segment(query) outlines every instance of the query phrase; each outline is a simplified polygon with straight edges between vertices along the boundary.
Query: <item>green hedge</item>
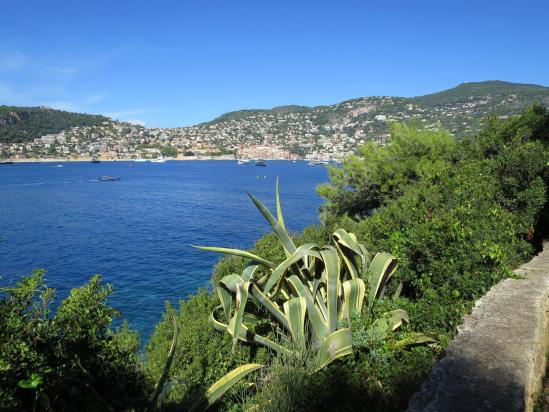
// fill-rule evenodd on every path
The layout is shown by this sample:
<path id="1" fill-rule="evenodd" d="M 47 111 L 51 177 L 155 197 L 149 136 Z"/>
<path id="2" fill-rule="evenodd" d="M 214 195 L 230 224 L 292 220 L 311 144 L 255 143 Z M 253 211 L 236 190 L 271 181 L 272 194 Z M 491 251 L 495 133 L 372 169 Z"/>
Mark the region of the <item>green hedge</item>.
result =
<path id="1" fill-rule="evenodd" d="M 22 278 L 16 287 L 0 288 L 0 411 L 39 410 L 71 411 L 76 410 L 97 411 L 114 410 L 121 411 L 141 408 L 145 403 L 148 390 L 138 356 L 139 340 L 137 333 L 130 330 L 125 324 L 116 331 L 109 329 L 113 318 L 119 314 L 105 303 L 112 290 L 111 285 L 101 286 L 99 276 L 93 277 L 87 285 L 71 291 L 70 296 L 61 302 L 57 310 L 53 311 L 55 292 L 44 283 L 45 271 L 35 271 L 31 276 Z"/>

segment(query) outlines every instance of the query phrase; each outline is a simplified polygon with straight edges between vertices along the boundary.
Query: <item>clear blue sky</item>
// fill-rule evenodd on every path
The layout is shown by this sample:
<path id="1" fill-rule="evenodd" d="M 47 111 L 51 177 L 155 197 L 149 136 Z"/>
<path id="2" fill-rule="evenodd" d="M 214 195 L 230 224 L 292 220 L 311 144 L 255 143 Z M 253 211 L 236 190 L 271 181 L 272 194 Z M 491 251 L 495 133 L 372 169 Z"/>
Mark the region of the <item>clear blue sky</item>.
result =
<path id="1" fill-rule="evenodd" d="M 1 2 L 0 10 L 0 104 L 27 105 L 47 105 L 63 109 L 106 114 L 124 120 L 144 121 L 147 126 L 182 126 L 209 120 L 225 112 L 246 108 L 266 108 L 288 104 L 314 105 L 335 103 L 355 97 L 374 95 L 420 95 L 452 87 L 462 82 L 493 79 L 549 85 L 549 0 L 451 1 L 297 1 L 264 0 L 178 1 L 28 0 Z"/>

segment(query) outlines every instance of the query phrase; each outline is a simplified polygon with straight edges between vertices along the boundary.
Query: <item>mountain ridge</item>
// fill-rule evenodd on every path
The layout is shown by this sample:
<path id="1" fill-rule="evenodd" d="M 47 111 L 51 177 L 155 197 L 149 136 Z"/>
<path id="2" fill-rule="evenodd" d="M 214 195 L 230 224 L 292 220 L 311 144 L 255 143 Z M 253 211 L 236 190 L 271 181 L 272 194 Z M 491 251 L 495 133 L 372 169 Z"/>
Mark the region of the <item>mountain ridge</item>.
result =
<path id="1" fill-rule="evenodd" d="M 470 95 L 475 96 L 487 94 L 500 94 L 505 91 L 518 91 L 515 89 L 526 90 L 533 90 L 549 93 L 549 86 L 545 86 L 531 83 L 518 83 L 499 80 L 486 80 L 488 81 L 466 82 L 460 83 L 456 86 L 449 89 L 417 96 L 406 97 L 402 96 L 380 95 L 365 96 L 347 99 L 337 103 L 322 105 L 311 106 L 294 104 L 283 105 L 270 108 L 252 108 L 236 110 L 224 113 L 209 121 L 199 123 L 196 125 L 209 124 L 214 122 L 228 120 L 233 115 L 240 115 L 270 112 L 281 112 L 288 108 L 298 108 L 298 111 L 310 111 L 367 99 L 376 98 L 392 98 L 414 100 L 418 99 L 425 100 L 436 96 L 443 99 L 447 98 L 457 92 L 465 89 L 477 92 Z M 495 87 L 497 90 L 487 90 L 482 87 Z"/>

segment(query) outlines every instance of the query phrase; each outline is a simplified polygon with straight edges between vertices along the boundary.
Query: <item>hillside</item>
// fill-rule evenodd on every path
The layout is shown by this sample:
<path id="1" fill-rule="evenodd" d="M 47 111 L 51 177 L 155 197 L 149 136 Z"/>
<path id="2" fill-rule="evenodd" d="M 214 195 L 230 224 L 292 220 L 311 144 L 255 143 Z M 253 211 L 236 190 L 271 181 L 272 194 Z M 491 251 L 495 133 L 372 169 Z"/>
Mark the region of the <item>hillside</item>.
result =
<path id="1" fill-rule="evenodd" d="M 357 98 L 332 105 L 311 107 L 291 105 L 265 109 L 242 110 L 224 114 L 209 122 L 189 127 L 148 129 L 113 121 L 105 117 L 64 112 L 41 108 L 0 107 L 0 153 L 2 157 L 29 157 L 82 156 L 103 153 L 110 158 L 145 157 L 155 156 L 162 148 L 164 153 L 182 153 L 204 156 L 232 153 L 242 157 L 287 159 L 312 153 L 329 158 L 340 158 L 355 150 L 358 145 L 370 140 L 385 142 L 389 136 L 388 122 L 414 121 L 431 130 L 445 129 L 459 138 L 480 131 L 485 116 L 494 114 L 503 118 L 519 113 L 521 109 L 535 102 L 549 105 L 549 87 L 496 81 L 462 83 L 455 88 L 432 94 L 412 98 L 383 96 Z M 48 133 L 55 133 L 78 125 L 74 130 L 69 130 L 57 139 L 48 138 L 32 145 L 13 143 L 28 141 Z"/>
<path id="2" fill-rule="evenodd" d="M 536 100 L 540 101 L 544 100 L 549 104 L 549 88 L 543 86 L 532 84 L 524 84 L 499 81 L 486 81 L 482 82 L 475 82 L 463 83 L 454 88 L 448 90 L 414 98 L 419 103 L 429 106 L 435 106 L 456 103 L 470 99 L 486 96 L 498 96 L 502 97 L 506 96 L 515 95 L 521 100 L 527 100 L 532 101 Z"/>
<path id="3" fill-rule="evenodd" d="M 15 142 L 26 142 L 50 133 L 57 133 L 75 126 L 92 126 L 99 125 L 106 121 L 110 121 L 110 119 L 104 116 L 68 112 L 42 107 L 28 107 L 0 106 L 0 142 L 10 143 Z"/>
<path id="4" fill-rule="evenodd" d="M 286 116 L 312 122 L 312 127 L 337 124 L 346 127 L 362 129 L 370 134 L 382 133 L 385 127 L 367 126 L 372 121 L 383 119 L 388 120 L 420 120 L 429 125 L 448 128 L 454 135 L 461 136 L 478 131 L 482 117 L 489 113 L 495 113 L 501 116 L 506 116 L 514 114 L 524 107 L 536 101 L 549 106 L 549 87 L 531 84 L 524 84 L 499 81 L 486 81 L 464 83 L 447 90 L 427 95 L 408 98 L 385 96 L 376 96 L 353 99 L 333 105 L 312 107 L 302 106 L 284 106 L 266 110 L 244 110 L 227 113 L 202 126 L 208 126 L 238 121 L 252 121 L 262 118 L 266 121 L 270 118 L 283 123 Z"/>

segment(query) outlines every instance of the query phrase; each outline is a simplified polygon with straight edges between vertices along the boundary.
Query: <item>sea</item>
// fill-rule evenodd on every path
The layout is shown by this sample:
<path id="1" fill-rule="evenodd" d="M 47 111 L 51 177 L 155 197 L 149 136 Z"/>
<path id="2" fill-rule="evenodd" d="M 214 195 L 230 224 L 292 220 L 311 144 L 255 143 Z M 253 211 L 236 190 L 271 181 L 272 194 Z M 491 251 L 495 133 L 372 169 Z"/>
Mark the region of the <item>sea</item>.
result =
<path id="1" fill-rule="evenodd" d="M 308 225 L 319 223 L 319 208 L 323 201 L 316 193 L 317 185 L 329 181 L 325 166 L 310 166 L 304 161 L 268 161 L 266 168 L 253 165 L 237 165 L 237 161 L 168 161 L 164 163 L 136 162 L 108 162 L 20 163 L 0 166 L 0 286 L 13 285 L 20 277 L 40 268 L 47 269 L 46 284 L 56 289 L 58 301 L 68 296 L 70 289 L 83 285 L 95 274 L 101 274 L 104 280 L 114 285 L 114 293 L 108 300 L 140 335 L 143 343 L 147 340 L 162 317 L 165 301 L 175 303 L 202 287 L 211 288 L 211 272 L 220 255 L 193 249 L 190 245 L 221 246 L 235 248 L 247 248 L 271 229 L 248 197 L 246 190 L 256 196 L 275 212 L 275 184 L 278 176 L 285 221 L 290 231 L 298 232 Z M 114 176 L 121 180 L 107 182 L 98 180 L 103 176 Z"/>

